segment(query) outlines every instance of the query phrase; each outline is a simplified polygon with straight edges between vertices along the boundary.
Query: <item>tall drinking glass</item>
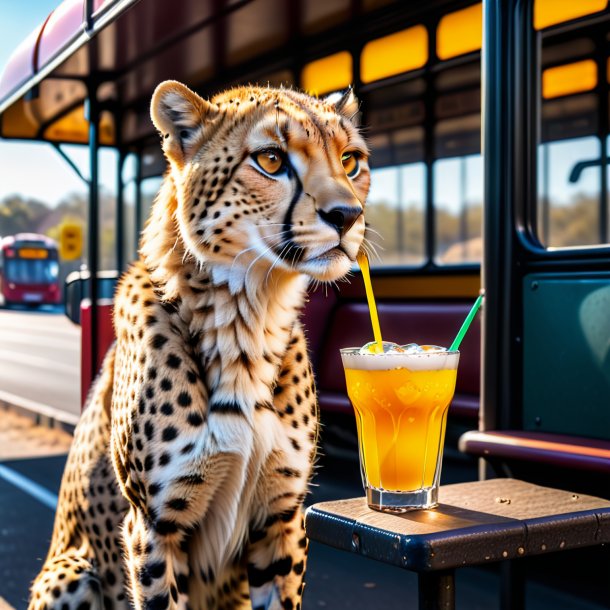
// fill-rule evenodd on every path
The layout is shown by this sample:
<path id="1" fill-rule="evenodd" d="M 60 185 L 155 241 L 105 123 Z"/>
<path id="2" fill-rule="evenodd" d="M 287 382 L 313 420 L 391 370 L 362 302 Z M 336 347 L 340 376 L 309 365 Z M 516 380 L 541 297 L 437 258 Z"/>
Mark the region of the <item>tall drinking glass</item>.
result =
<path id="1" fill-rule="evenodd" d="M 394 512 L 435 507 L 437 500 L 448 407 L 454 394 L 459 356 L 459 351 L 427 351 L 411 353 L 360 353 L 360 348 L 347 348 L 340 350 L 346 377 L 348 394 L 356 414 L 361 469 L 368 503 L 372 509 Z"/>

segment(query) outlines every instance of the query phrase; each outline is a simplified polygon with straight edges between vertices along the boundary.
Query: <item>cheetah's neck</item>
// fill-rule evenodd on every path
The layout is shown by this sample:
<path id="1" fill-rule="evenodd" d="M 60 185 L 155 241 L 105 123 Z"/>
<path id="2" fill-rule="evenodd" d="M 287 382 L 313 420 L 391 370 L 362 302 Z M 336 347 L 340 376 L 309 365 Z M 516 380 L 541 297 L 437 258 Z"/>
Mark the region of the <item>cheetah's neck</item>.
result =
<path id="1" fill-rule="evenodd" d="M 270 407 L 278 370 L 304 299 L 307 280 L 303 275 L 259 266 L 209 265 L 196 259 L 187 252 L 180 236 L 176 216 L 177 204 L 173 182 L 166 178 L 143 235 L 140 252 L 161 300 L 169 305 L 173 322 L 193 346 L 210 396 L 210 410 L 240 412 L 251 422 L 254 410 Z"/>

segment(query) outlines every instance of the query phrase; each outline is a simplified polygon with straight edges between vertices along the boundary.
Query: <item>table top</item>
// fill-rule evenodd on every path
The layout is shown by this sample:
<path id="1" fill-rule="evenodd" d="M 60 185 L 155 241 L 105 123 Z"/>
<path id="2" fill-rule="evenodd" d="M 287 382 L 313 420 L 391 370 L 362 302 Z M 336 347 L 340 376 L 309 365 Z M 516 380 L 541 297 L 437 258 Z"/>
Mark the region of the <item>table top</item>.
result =
<path id="1" fill-rule="evenodd" d="M 313 540 L 418 572 L 453 568 L 601 544 L 610 542 L 610 501 L 567 491 L 543 487 L 513 479 L 493 479 L 484 481 L 442 486 L 439 491 L 439 505 L 436 509 L 413 511 L 401 514 L 383 513 L 369 509 L 364 497 L 316 504 L 307 509 L 305 521 L 307 535 Z"/>

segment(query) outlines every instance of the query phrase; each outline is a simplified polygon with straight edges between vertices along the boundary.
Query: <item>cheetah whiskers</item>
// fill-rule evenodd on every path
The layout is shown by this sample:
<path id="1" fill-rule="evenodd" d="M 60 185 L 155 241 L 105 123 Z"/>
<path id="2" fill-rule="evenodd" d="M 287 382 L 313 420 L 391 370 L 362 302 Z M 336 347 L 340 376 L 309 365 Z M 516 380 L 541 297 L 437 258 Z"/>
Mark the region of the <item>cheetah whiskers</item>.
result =
<path id="1" fill-rule="evenodd" d="M 265 286 L 267 286 L 269 278 L 269 276 L 273 270 L 273 269 L 277 263 L 282 261 L 282 255 L 284 251 L 289 245 L 290 244 L 286 244 L 280 253 L 275 255 L 275 259 L 272 264 L 266 275 L 265 282 Z"/>

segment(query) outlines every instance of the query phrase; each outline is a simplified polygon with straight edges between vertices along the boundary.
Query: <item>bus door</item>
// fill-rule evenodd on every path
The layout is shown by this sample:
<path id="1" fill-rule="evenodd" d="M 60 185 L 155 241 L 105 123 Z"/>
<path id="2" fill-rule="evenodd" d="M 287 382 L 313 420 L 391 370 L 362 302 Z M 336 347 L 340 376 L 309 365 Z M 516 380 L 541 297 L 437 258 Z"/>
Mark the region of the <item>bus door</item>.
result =
<path id="1" fill-rule="evenodd" d="M 464 447 L 494 463 L 496 473 L 513 475 L 545 484 L 607 496 L 608 490 L 598 477 L 610 474 L 610 253 L 608 230 L 608 63 L 610 56 L 607 40 L 610 15 L 603 2 L 561 7 L 555 2 L 536 0 L 532 2 L 489 3 L 486 18 L 489 46 L 486 50 L 484 133 L 486 188 L 484 278 L 486 300 L 484 324 L 483 435 L 469 435 Z"/>

